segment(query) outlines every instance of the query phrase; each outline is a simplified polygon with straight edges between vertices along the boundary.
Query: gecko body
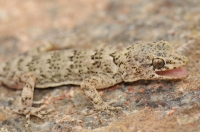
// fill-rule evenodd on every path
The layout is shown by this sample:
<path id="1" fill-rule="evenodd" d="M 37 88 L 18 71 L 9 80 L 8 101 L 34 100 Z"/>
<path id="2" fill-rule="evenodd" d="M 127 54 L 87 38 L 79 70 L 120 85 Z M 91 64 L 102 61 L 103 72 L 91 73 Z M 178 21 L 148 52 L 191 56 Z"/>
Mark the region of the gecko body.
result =
<path id="1" fill-rule="evenodd" d="M 81 89 L 86 96 L 94 105 L 95 109 L 102 111 L 107 110 L 114 110 L 115 108 L 103 101 L 96 89 L 103 89 L 112 86 L 121 82 L 131 82 L 139 80 L 171 79 L 179 79 L 187 76 L 187 74 L 171 75 L 169 71 L 175 69 L 179 69 L 187 64 L 187 58 L 177 53 L 170 47 L 168 42 L 164 41 L 154 43 L 141 42 L 120 50 L 105 49 L 95 50 L 60 50 L 47 52 L 34 55 L 19 57 L 0 66 L 0 82 L 9 87 L 16 89 L 22 89 L 22 96 L 21 100 L 22 104 L 16 112 L 21 114 L 25 114 L 28 119 L 30 115 L 35 115 L 41 118 L 41 114 L 37 115 L 43 108 L 33 108 L 32 105 L 34 88 L 46 88 L 69 84 L 80 85 Z"/>

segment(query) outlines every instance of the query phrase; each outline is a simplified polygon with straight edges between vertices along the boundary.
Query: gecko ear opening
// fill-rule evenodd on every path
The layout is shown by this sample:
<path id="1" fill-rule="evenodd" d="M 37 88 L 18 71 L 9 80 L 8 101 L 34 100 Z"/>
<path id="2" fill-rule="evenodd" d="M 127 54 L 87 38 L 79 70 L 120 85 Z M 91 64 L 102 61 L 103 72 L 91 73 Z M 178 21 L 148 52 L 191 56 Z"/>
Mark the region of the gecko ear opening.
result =
<path id="1" fill-rule="evenodd" d="M 171 69 L 173 70 L 160 71 L 156 71 L 156 74 L 160 76 L 171 77 L 176 78 L 180 78 L 188 76 L 188 72 L 186 68 L 182 67 L 181 68 Z"/>

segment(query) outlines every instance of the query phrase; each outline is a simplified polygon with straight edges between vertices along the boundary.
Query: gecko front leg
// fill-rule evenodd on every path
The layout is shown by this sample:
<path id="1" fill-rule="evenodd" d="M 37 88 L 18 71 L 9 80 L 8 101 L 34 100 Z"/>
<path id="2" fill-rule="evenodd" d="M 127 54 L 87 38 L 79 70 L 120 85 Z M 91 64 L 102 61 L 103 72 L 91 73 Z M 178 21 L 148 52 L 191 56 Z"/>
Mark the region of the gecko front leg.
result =
<path id="1" fill-rule="evenodd" d="M 104 102 L 96 89 L 103 89 L 114 85 L 120 82 L 121 82 L 121 78 L 118 76 L 109 77 L 106 75 L 98 75 L 100 76 L 96 76 L 83 80 L 81 84 L 81 88 L 83 92 L 93 104 L 95 109 L 98 111 L 104 111 L 108 113 L 110 113 L 110 110 L 117 110 L 122 108 L 120 107 L 113 107 L 109 105 L 109 103 Z"/>

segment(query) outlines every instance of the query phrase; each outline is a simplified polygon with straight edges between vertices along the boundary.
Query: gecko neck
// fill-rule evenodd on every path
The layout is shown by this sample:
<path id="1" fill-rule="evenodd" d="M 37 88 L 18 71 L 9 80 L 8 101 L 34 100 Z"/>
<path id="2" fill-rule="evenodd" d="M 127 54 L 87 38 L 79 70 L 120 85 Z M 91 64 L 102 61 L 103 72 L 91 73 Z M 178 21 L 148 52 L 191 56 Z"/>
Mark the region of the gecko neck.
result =
<path id="1" fill-rule="evenodd" d="M 128 59 L 130 58 L 127 58 L 127 54 L 129 54 L 129 50 L 127 49 L 123 49 L 125 50 L 118 51 L 111 54 L 109 55 L 113 57 L 113 62 L 120 68 L 121 65 L 123 65 L 129 61 Z"/>
<path id="2" fill-rule="evenodd" d="M 130 49 L 133 47 L 129 47 L 123 50 L 112 53 L 111 55 L 113 58 L 113 62 L 118 66 L 119 70 L 118 70 L 120 75 L 121 75 L 123 81 L 127 82 L 131 82 L 139 79 L 140 77 L 140 72 L 138 67 L 140 66 L 136 65 L 138 66 L 134 66 L 136 62 L 135 58 L 134 57 L 134 56 L 138 56 L 133 54 L 134 51 Z"/>

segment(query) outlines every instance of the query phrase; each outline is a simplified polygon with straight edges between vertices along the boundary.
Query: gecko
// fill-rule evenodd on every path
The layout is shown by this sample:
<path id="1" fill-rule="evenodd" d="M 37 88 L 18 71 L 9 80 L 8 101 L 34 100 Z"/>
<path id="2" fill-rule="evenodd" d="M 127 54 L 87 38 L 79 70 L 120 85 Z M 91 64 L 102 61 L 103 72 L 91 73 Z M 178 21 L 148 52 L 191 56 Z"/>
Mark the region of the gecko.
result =
<path id="1" fill-rule="evenodd" d="M 38 88 L 40 89 L 72 84 L 75 85 L 79 85 L 85 96 L 91 101 L 94 106 L 94 109 L 100 111 L 115 110 L 117 108 L 102 100 L 100 95 L 97 90 L 110 87 L 122 82 L 133 82 L 139 80 L 146 80 L 169 79 L 169 80 L 185 78 L 188 74 L 186 68 L 183 68 L 187 65 L 188 61 L 186 57 L 175 52 L 167 41 L 160 41 L 158 42 L 141 42 L 135 43 L 128 47 L 118 50 L 113 50 L 111 49 L 107 50 L 103 48 L 98 50 L 80 49 L 51 50 L 47 52 L 44 50 L 38 50 L 38 53 L 31 55 L 21 56 L 15 59 L 6 62 L 0 66 L 0 82 L 4 85 L 11 88 L 22 90 L 21 97 L 21 105 L 14 111 L 17 113 L 26 115 L 27 121 L 28 119 L 27 126 L 30 122 L 29 119 L 31 115 L 37 116 L 41 118 L 43 115 L 48 113 L 44 111 L 45 105 L 38 108 L 32 107 L 33 100 L 34 88 Z"/>

